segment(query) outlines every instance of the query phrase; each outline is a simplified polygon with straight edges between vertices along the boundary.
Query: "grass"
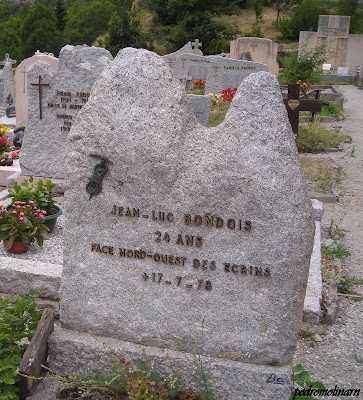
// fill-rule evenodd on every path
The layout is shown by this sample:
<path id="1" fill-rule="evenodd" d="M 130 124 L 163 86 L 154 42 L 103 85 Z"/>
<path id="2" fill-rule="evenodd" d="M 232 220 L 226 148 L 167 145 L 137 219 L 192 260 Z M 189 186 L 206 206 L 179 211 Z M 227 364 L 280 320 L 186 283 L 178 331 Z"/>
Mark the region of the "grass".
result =
<path id="1" fill-rule="evenodd" d="M 208 127 L 214 127 L 220 124 L 224 119 L 226 114 L 229 109 L 231 102 L 222 102 L 219 106 L 217 105 L 212 104 L 208 123 Z"/>
<path id="2" fill-rule="evenodd" d="M 299 125 L 299 134 L 296 141 L 297 146 L 299 153 L 318 153 L 322 151 L 327 148 L 338 148 L 339 145 L 343 143 L 349 143 L 353 140 L 349 135 L 341 134 L 338 130 L 332 131 L 328 129 L 323 125 L 318 122 L 315 122 L 311 124 L 303 124 Z"/>
<path id="3" fill-rule="evenodd" d="M 302 167 L 308 184 L 309 192 L 312 193 L 316 193 L 331 194 L 334 184 L 334 172 L 335 168 L 334 164 L 331 160 L 325 159 L 315 159 L 309 158 L 305 156 L 301 160 Z"/>

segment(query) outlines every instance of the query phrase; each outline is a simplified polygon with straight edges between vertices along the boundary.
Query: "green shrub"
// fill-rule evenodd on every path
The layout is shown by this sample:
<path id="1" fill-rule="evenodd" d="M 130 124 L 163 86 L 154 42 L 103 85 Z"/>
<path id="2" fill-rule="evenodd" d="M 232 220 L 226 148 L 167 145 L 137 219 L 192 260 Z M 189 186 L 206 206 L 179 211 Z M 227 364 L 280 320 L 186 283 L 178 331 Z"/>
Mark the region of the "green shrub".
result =
<path id="1" fill-rule="evenodd" d="M 299 125 L 299 133 L 296 142 L 297 148 L 300 153 L 318 153 L 322 151 L 326 148 L 336 148 L 342 143 L 348 143 L 352 140 L 350 136 L 342 134 L 337 131 L 333 131 L 329 130 L 321 124 L 317 122 L 310 124 L 303 124 Z"/>
<path id="2" fill-rule="evenodd" d="M 341 109 L 337 104 L 333 103 L 329 103 L 329 105 L 324 107 L 323 108 L 321 112 L 317 114 L 324 116 L 339 117 L 342 113 Z"/>
<path id="3" fill-rule="evenodd" d="M 31 340 L 34 334 L 41 316 L 42 312 L 36 309 L 35 300 L 42 291 L 35 292 L 31 291 L 26 295 L 22 296 L 18 295 L 13 295 L 0 301 L 0 400 L 9 400 L 18 398 L 17 394 L 20 389 L 15 385 L 20 379 L 16 371 L 20 366 L 23 354 L 26 349 L 27 344 L 21 344 L 23 339 Z"/>

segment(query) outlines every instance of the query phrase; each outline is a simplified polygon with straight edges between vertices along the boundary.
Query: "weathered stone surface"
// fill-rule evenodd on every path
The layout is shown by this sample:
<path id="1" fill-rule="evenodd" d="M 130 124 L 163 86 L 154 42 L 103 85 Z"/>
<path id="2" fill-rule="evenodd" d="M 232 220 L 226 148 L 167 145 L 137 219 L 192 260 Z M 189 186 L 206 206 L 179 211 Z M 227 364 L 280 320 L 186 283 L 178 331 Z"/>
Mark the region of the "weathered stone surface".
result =
<path id="1" fill-rule="evenodd" d="M 54 300 L 59 300 L 60 295 L 59 291 L 62 271 L 62 265 L 30 261 L 31 260 L 14 259 L 10 257 L 0 257 L 0 292 L 7 293 L 15 293 L 26 294 L 30 289 L 37 290 L 46 288 L 46 292 L 42 293 L 42 297 L 48 298 Z"/>
<path id="2" fill-rule="evenodd" d="M 188 349 L 194 342 L 203 319 L 205 323 L 203 354 L 214 358 L 225 352 L 228 360 L 283 366 L 290 363 L 301 319 L 314 231 L 313 215 L 305 181 L 277 79 L 267 72 L 252 74 L 243 81 L 223 123 L 215 128 L 207 129 L 197 124 L 182 88 L 172 77 L 170 70 L 161 57 L 147 51 L 127 48 L 122 50 L 111 65 L 103 71 L 69 136 L 70 149 L 67 160 L 67 191 L 64 198 L 66 214 L 64 268 L 62 279 L 61 322 L 64 328 L 92 332 L 97 335 L 115 337 L 135 343 L 176 349 L 176 345 L 152 339 L 168 340 L 176 336 Z M 86 188 L 95 166 L 101 162 L 89 156 L 96 153 L 112 161 L 102 183 L 102 192 L 91 197 Z M 242 356 L 250 352 L 249 360 Z"/>
<path id="3" fill-rule="evenodd" d="M 235 60 L 221 57 L 213 57 L 207 77 L 205 89 L 205 93 L 219 93 L 228 88 L 232 88 L 238 87 L 245 78 L 252 73 L 263 71 L 267 71 L 267 67 L 265 64 L 248 61 Z"/>
<path id="4" fill-rule="evenodd" d="M 202 362 L 209 379 L 214 383 L 209 384 L 214 389 L 215 399 L 222 400 L 250 400 L 273 399 L 286 400 L 290 398 L 291 375 L 291 366 L 263 366 L 250 364 L 210 357 L 201 357 Z M 49 338 L 49 364 L 52 371 L 56 371 L 61 374 L 78 373 L 86 373 L 93 370 L 99 373 L 105 373 L 109 365 L 106 361 L 110 358 L 105 355 L 105 343 L 108 349 L 113 349 L 124 355 L 126 360 L 132 360 L 136 365 L 141 360 L 143 353 L 140 345 L 104 337 L 95 338 L 87 334 L 56 328 Z M 154 368 L 161 374 L 171 370 L 175 372 L 188 371 L 181 374 L 184 381 L 192 388 L 198 389 L 196 382 L 197 370 L 192 360 L 192 355 L 182 351 L 168 350 L 150 346 L 145 349 L 145 354 L 152 363 Z M 48 400 L 43 397 L 36 397 L 36 399 Z"/>
<path id="5" fill-rule="evenodd" d="M 53 332 L 54 326 L 54 322 L 53 311 L 50 309 L 45 309 L 42 316 L 35 333 L 23 356 L 22 362 L 19 368 L 20 375 L 20 398 L 24 399 L 27 396 L 33 394 L 38 383 L 38 380 L 25 377 L 24 375 L 31 377 L 41 377 L 43 370 L 42 365 L 46 365 L 48 354 L 48 347 L 47 342 L 49 335 Z"/>
<path id="6" fill-rule="evenodd" d="M 304 303 L 304 307 L 303 320 L 312 324 L 319 324 L 321 313 L 322 292 L 323 290 L 322 284 L 321 261 L 321 225 L 320 221 L 315 221 L 315 234 L 313 251 L 311 256 L 308 281 Z"/>
<path id="7" fill-rule="evenodd" d="M 203 126 L 207 126 L 209 118 L 211 106 L 211 98 L 210 96 L 206 96 L 189 94 L 187 96 L 194 113 L 195 116 L 199 123 L 203 125 Z"/>
<path id="8" fill-rule="evenodd" d="M 61 178 L 65 177 L 64 162 L 67 151 L 66 143 L 68 134 L 77 117 L 78 112 L 87 101 L 92 88 L 95 81 L 105 66 L 112 60 L 112 56 L 106 49 L 93 47 L 67 45 L 60 51 L 58 71 L 54 73 L 47 62 L 39 61 L 28 69 L 29 116 L 22 148 L 20 163 L 24 175 L 42 176 L 46 177 Z M 41 103 L 39 89 L 39 81 L 49 86 L 42 86 Z M 42 119 L 40 111 L 40 103 L 42 108 Z"/>
<path id="9" fill-rule="evenodd" d="M 251 56 L 252 61 L 262 63 L 267 65 L 271 62 L 276 62 L 277 58 L 278 45 L 270 39 L 261 38 L 255 37 L 242 37 L 244 38 L 239 38 L 230 42 L 230 57 L 234 59 L 243 59 L 242 57 L 248 52 Z"/>
<path id="10" fill-rule="evenodd" d="M 193 50 L 191 44 L 191 42 L 189 42 L 186 44 L 180 49 L 175 52 L 163 56 L 163 58 L 168 64 L 173 74 L 174 74 L 175 71 L 176 61 L 178 57 L 179 56 L 183 54 L 193 54 Z"/>

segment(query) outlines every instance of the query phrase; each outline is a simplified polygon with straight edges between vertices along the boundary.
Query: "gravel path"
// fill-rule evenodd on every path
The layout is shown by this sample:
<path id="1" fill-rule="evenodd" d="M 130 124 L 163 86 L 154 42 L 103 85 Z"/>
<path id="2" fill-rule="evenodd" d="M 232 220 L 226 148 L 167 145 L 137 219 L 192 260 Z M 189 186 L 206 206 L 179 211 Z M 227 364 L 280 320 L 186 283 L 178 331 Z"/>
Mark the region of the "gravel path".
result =
<path id="1" fill-rule="evenodd" d="M 325 210 L 322 222 L 322 226 L 326 233 L 332 219 L 341 228 L 347 230 L 344 240 L 344 247 L 348 249 L 351 255 L 342 265 L 342 274 L 363 279 L 363 135 L 363 91 L 353 86 L 337 86 L 336 89 L 344 93 L 345 100 L 344 107 L 346 119 L 338 124 L 342 126 L 342 132 L 350 135 L 353 139 L 352 143 L 344 145 L 344 150 L 340 153 L 331 153 L 327 156 L 342 168 L 344 176 L 342 184 L 338 191 L 340 196 L 339 203 L 324 205 Z M 324 383 L 327 388 L 333 388 L 337 386 L 344 389 L 354 388 L 363 390 L 363 301 L 359 302 L 340 296 L 340 309 L 339 316 L 334 324 L 328 327 L 326 334 L 321 343 L 300 338 L 294 357 L 294 364 L 301 363 L 310 374 L 313 380 L 318 380 Z M 363 398 L 363 393 L 358 397 L 353 398 Z M 321 399 L 333 397 L 318 397 Z M 345 400 L 350 397 L 340 397 Z"/>

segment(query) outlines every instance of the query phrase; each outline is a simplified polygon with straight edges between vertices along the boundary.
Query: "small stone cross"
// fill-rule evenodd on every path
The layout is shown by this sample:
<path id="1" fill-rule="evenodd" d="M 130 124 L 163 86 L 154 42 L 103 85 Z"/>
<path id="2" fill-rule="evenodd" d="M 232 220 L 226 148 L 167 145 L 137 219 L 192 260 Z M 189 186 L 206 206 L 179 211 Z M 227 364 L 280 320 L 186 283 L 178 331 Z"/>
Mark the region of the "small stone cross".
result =
<path id="1" fill-rule="evenodd" d="M 5 56 L 5 60 L 0 62 L 0 65 L 5 65 L 9 63 L 14 64 L 18 61 L 14 60 L 13 60 L 10 58 L 8 53 L 6 53 Z"/>
<path id="2" fill-rule="evenodd" d="M 320 112 L 322 109 L 323 102 L 318 100 L 314 100 L 299 98 L 300 90 L 300 84 L 288 84 L 288 98 L 283 100 L 288 112 L 288 117 L 294 134 L 298 136 L 299 111 L 305 111 Z"/>
<path id="3" fill-rule="evenodd" d="M 202 56 L 203 54 L 202 50 L 201 50 L 198 48 L 202 46 L 202 43 L 199 42 L 199 39 L 195 39 L 195 40 L 196 41 L 192 42 L 193 48 L 192 53 L 193 51 L 193 54 Z"/>
<path id="4" fill-rule="evenodd" d="M 47 83 L 42 83 L 41 80 L 41 76 L 39 76 L 39 78 L 38 83 L 31 83 L 31 85 L 38 86 L 39 90 L 39 105 L 40 119 L 42 119 L 42 87 L 45 86 L 49 86 L 49 84 Z"/>
<path id="5" fill-rule="evenodd" d="M 217 70 L 221 67 L 219 66 L 215 65 L 211 67 L 214 69 L 214 79 L 217 79 Z"/>
<path id="6" fill-rule="evenodd" d="M 199 47 L 203 46 L 201 45 L 203 44 L 199 42 L 199 39 L 195 39 L 195 40 L 196 41 L 192 42 L 193 50 L 199 50 Z"/>

